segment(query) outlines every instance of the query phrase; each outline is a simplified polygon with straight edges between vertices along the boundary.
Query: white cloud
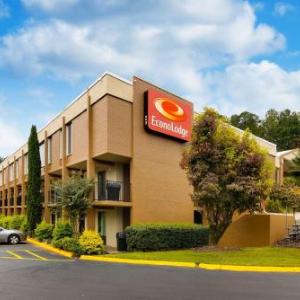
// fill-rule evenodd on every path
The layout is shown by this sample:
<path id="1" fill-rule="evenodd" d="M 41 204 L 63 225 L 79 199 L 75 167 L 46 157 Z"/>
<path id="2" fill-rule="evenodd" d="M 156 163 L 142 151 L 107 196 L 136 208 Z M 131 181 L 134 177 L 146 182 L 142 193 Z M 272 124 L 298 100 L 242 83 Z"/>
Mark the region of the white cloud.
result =
<path id="1" fill-rule="evenodd" d="M 63 2 L 63 7 L 59 10 L 61 1 L 53 0 L 23 0 L 24 4 L 32 10 L 37 9 L 48 13 L 51 17 L 30 23 L 18 31 L 4 36 L 0 40 L 0 68 L 12 70 L 16 73 L 30 75 L 50 75 L 67 81 L 77 81 L 86 76 L 93 77 L 106 70 L 128 77 L 136 74 L 185 96 L 196 103 L 197 111 L 205 105 L 213 105 L 226 114 L 236 113 L 246 109 L 261 114 L 271 107 L 282 109 L 288 107 L 299 110 L 300 83 L 300 72 L 287 72 L 271 62 L 249 63 L 253 57 L 283 50 L 285 46 L 285 38 L 275 28 L 257 21 L 255 13 L 256 7 L 251 6 L 248 1 L 232 0 L 188 0 L 140 1 L 134 2 L 110 0 L 101 1 L 95 0 L 88 1 L 68 0 Z M 126 13 L 118 8 L 125 4 L 130 5 L 131 11 Z M 110 13 L 103 14 L 110 7 Z M 40 97 L 38 90 L 34 96 Z M 220 71 L 212 71 L 215 67 Z"/>
<path id="2" fill-rule="evenodd" d="M 50 12 L 57 12 L 58 10 L 62 10 L 68 8 L 69 8 L 79 2 L 79 0 L 32 0 L 22 0 L 23 4 L 27 7 L 29 8 L 36 7 L 42 10 Z"/>
<path id="3" fill-rule="evenodd" d="M 294 6 L 288 3 L 284 2 L 276 2 L 274 6 L 274 11 L 275 15 L 282 16 L 284 16 L 289 12 L 293 11 L 295 8 Z"/>
<path id="4" fill-rule="evenodd" d="M 165 79 L 176 80 L 175 74 L 181 74 L 176 70 L 184 70 L 197 78 L 197 73 L 204 68 L 246 60 L 254 56 L 281 50 L 286 46 L 284 36 L 268 25 L 257 22 L 254 9 L 248 2 L 237 0 L 190 0 L 182 1 L 176 0 L 137 2 L 131 3 L 131 12 L 125 13 L 113 8 L 120 7 L 120 2 L 109 0 L 102 1 L 92 0 L 85 6 L 86 2 L 74 0 L 63 1 L 65 5 L 73 8 L 67 11 L 80 11 L 91 12 L 91 17 L 87 20 L 78 17 L 54 19 L 32 23 L 17 32 L 4 36 L 0 41 L 0 67 L 7 68 L 16 72 L 37 75 L 46 73 L 67 80 L 77 80 L 84 76 L 93 76 L 105 70 L 110 70 L 125 76 L 129 76 L 135 73 L 148 74 L 155 79 L 160 73 Z M 26 5 L 50 11 L 56 10 L 60 5 L 62 1 L 32 0 L 22 0 Z M 104 8 L 111 7 L 111 14 L 100 15 Z M 167 70 L 174 70 L 174 74 L 170 74 Z M 140 4 L 144 4 L 145 8 L 141 10 Z M 99 13 L 96 18 L 95 11 Z"/>
<path id="5" fill-rule="evenodd" d="M 10 16 L 10 14 L 9 7 L 2 1 L 4 0 L 0 0 L 0 19 L 2 18 L 6 18 Z"/>
<path id="6" fill-rule="evenodd" d="M 215 105 L 219 110 L 228 115 L 235 113 L 239 113 L 246 110 L 262 115 L 270 108 L 274 108 L 278 110 L 282 110 L 288 108 L 299 111 L 300 109 L 300 71 L 288 72 L 271 62 L 267 61 L 263 61 L 259 63 L 248 63 L 234 65 L 226 68 L 225 72 L 210 72 L 205 78 L 206 95 L 207 103 Z"/>
<path id="7" fill-rule="evenodd" d="M 9 67 L 17 73 L 29 73 L 34 75 L 38 75 L 43 73 L 55 75 L 57 77 L 68 80 L 76 80 L 82 77 L 103 69 L 106 65 L 107 68 L 117 66 L 123 70 L 130 68 L 137 68 L 137 60 L 133 58 L 127 53 L 123 53 L 119 52 L 113 47 L 106 42 L 107 38 L 103 35 L 96 35 L 93 26 L 76 26 L 59 20 L 55 20 L 47 24 L 32 25 L 28 28 L 20 30 L 17 35 L 7 35 L 2 38 L 2 48 L 0 48 L 0 67 Z"/>
<path id="8" fill-rule="evenodd" d="M 24 137 L 20 131 L 20 127 L 13 121 L 14 117 L 12 110 L 7 107 L 9 107 L 7 99 L 1 92 L 0 95 L 0 139 L 1 143 L 0 144 L 0 157 L 4 157 L 11 153 L 20 147 L 25 140 Z"/>
<path id="9" fill-rule="evenodd" d="M 0 149 L 0 156 L 4 157 L 12 153 L 22 145 L 25 141 L 24 137 L 22 135 L 19 131 L 18 126 L 12 124 L 11 119 L 8 123 L 8 120 L 2 120 L 2 118 L 0 118 L 0 140 L 3 141 L 7 141 L 5 142 L 1 142 Z"/>

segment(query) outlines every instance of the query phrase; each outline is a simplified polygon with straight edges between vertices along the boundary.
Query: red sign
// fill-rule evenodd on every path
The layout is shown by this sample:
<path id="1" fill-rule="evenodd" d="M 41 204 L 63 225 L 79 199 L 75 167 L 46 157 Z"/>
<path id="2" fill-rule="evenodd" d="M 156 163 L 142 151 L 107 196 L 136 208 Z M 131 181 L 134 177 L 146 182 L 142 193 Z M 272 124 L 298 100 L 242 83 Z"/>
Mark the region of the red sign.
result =
<path id="1" fill-rule="evenodd" d="M 193 112 L 192 104 L 188 102 L 178 100 L 163 93 L 156 90 L 147 90 L 145 105 L 145 126 L 148 130 L 160 133 L 184 141 L 191 141 L 192 122 Z"/>

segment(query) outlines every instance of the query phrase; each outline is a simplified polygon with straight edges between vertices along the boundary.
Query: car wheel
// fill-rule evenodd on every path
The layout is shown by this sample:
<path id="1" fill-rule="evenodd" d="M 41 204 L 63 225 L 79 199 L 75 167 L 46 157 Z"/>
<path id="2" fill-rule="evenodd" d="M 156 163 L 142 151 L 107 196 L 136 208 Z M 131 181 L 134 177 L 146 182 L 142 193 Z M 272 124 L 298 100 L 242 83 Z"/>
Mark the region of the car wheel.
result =
<path id="1" fill-rule="evenodd" d="M 18 235 L 14 234 L 12 235 L 10 235 L 8 239 L 9 244 L 15 245 L 19 243 L 20 241 L 20 237 Z"/>

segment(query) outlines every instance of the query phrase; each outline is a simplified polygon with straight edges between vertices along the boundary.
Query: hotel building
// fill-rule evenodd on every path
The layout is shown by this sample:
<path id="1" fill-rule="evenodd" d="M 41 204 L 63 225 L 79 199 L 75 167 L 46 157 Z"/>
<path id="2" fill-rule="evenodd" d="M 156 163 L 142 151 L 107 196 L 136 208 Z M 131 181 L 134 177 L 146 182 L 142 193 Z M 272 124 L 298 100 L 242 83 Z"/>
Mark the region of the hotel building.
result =
<path id="1" fill-rule="evenodd" d="M 56 117 L 38 132 L 42 167 L 43 216 L 46 221 L 54 223 L 62 217 L 54 210 L 55 200 L 50 184 L 56 180 L 64 180 L 75 174 L 94 179 L 95 185 L 91 207 L 86 215 L 80 217 L 80 227 L 98 231 L 104 239 L 107 245 L 116 246 L 116 234 L 130 224 L 159 222 L 202 223 L 202 213 L 195 208 L 190 198 L 191 188 L 184 172 L 179 165 L 185 142 L 190 140 L 193 106 L 190 102 L 136 77 L 130 82 L 109 73 L 105 73 Z M 5 215 L 24 214 L 26 210 L 26 197 L 28 168 L 27 145 L 23 146 L 5 159 L 0 166 L 0 213 Z M 276 145 L 258 138 L 259 143 L 267 149 L 275 161 Z"/>

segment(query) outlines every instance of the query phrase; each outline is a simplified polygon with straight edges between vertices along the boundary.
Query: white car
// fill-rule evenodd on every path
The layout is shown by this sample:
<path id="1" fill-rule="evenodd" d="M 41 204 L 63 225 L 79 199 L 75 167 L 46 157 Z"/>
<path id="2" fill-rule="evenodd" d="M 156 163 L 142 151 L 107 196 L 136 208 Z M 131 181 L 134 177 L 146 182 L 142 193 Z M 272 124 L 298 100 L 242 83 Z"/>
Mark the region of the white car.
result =
<path id="1" fill-rule="evenodd" d="M 26 237 L 26 235 L 22 232 L 18 230 L 10 229 L 5 229 L 1 227 L 0 228 L 0 243 L 8 243 L 14 245 L 20 243 L 21 241 L 25 241 Z"/>

